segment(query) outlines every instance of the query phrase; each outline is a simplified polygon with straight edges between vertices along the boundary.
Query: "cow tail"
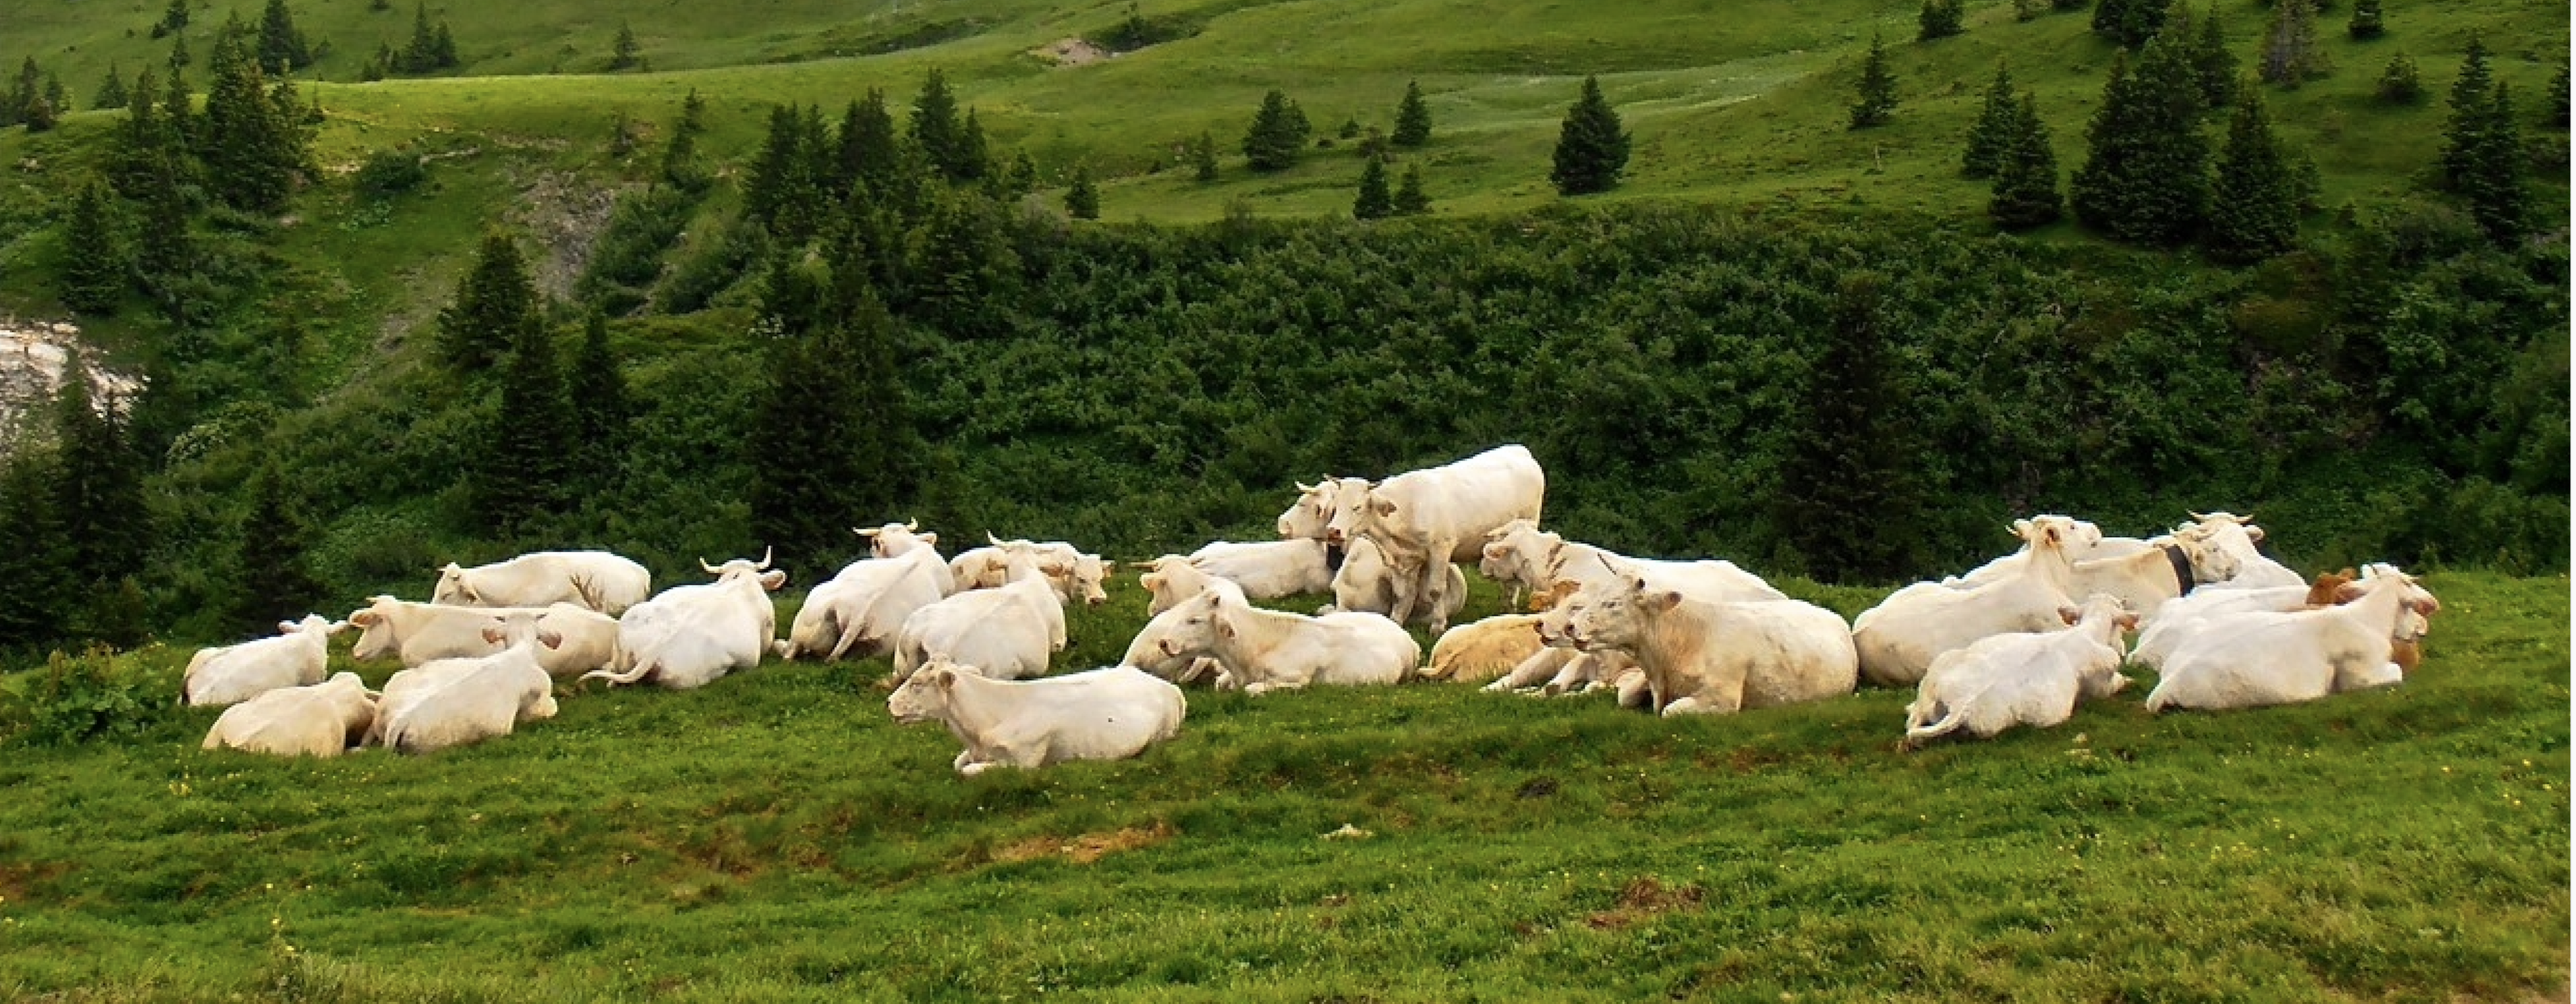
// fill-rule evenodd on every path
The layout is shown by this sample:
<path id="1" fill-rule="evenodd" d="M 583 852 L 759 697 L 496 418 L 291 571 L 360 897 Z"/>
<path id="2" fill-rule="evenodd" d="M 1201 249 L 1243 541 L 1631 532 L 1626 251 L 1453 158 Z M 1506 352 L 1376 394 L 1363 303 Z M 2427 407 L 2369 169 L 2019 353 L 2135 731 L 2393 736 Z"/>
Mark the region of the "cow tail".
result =
<path id="1" fill-rule="evenodd" d="M 1966 717 L 1962 708 L 1936 704 L 1934 709 L 1948 712 L 1944 717 L 1924 725 L 1909 725 L 1906 731 L 1906 742 L 1910 745 L 1918 745 L 1953 732 L 1965 725 Z"/>

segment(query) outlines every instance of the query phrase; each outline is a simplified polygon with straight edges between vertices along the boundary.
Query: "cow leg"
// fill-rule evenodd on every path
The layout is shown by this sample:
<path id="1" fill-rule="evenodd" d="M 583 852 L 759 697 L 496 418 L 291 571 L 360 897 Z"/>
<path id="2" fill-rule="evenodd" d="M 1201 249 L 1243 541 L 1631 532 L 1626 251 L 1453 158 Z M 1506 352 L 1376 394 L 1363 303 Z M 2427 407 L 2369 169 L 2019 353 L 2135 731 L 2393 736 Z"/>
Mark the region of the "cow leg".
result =
<path id="1" fill-rule="evenodd" d="M 1485 690 L 1491 692 L 1506 692 L 1534 685 L 1553 676 L 1570 653 L 1566 649 L 1542 648 L 1526 658 L 1503 676 L 1485 686 Z"/>
<path id="2" fill-rule="evenodd" d="M 1399 625 L 1405 625 L 1412 615 L 1421 592 L 1419 577 L 1405 570 L 1390 555 L 1388 565 L 1388 589 L 1394 595 L 1388 617 Z"/>
<path id="3" fill-rule="evenodd" d="M 1541 688 L 1543 693 L 1550 696 L 1564 695 L 1587 679 L 1595 677 L 1598 673 L 1599 657 L 1590 653 L 1577 653 L 1562 666 L 1558 674 Z"/>
<path id="4" fill-rule="evenodd" d="M 1419 585 L 1423 603 L 1427 605 L 1429 616 L 1428 631 L 1436 636 L 1447 629 L 1447 609 L 1444 603 L 1448 588 L 1447 575 L 1457 541 L 1447 538 L 1436 538 L 1427 542 Z"/>
<path id="5" fill-rule="evenodd" d="M 1652 697 L 1651 691 L 1642 672 L 1632 670 L 1619 675 L 1615 681 L 1618 705 L 1623 708 L 1644 709 L 1651 707 Z"/>

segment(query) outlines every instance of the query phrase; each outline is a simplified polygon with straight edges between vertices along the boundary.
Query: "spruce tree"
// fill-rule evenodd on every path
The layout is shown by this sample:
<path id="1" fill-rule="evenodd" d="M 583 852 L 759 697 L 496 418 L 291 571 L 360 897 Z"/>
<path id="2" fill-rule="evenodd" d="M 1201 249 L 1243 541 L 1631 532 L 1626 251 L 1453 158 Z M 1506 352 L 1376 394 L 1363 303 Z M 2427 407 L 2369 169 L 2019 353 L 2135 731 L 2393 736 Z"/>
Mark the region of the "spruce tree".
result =
<path id="1" fill-rule="evenodd" d="M 972 181 L 988 178 L 992 172 L 992 161 L 987 139 L 975 108 L 966 109 L 961 141 L 962 155 L 958 167 L 964 173 L 953 176 L 955 180 Z"/>
<path id="2" fill-rule="evenodd" d="M 258 60 L 267 73 L 280 76 L 305 68 L 313 62 L 305 39 L 295 25 L 285 0 L 268 0 L 263 13 L 257 47 Z"/>
<path id="3" fill-rule="evenodd" d="M 2383 103 L 2399 105 L 2411 105 L 2421 101 L 2426 94 L 2416 65 L 2405 53 L 2398 53 L 2390 59 L 2377 81 L 2374 95 Z"/>
<path id="4" fill-rule="evenodd" d="M 504 534 L 517 534 L 560 507 L 574 458 L 577 431 L 575 414 L 567 403 L 565 383 L 555 358 L 554 335 L 533 311 L 512 335 L 510 353 L 502 368 L 499 406 L 476 451 L 469 487 L 475 510 L 489 528 Z"/>
<path id="5" fill-rule="evenodd" d="M 1577 101 L 1569 108 L 1561 126 L 1560 137 L 1554 149 L 1550 179 L 1561 195 L 1569 197 L 1608 191 L 1618 185 L 1631 151 L 1632 137 L 1623 130 L 1621 120 L 1602 92 L 1595 77 L 1587 76 Z"/>
<path id="6" fill-rule="evenodd" d="M 1381 158 L 1371 157 L 1366 159 L 1353 208 L 1354 217 L 1361 220 L 1381 219 L 1393 214 L 1394 210 L 1385 163 Z"/>
<path id="7" fill-rule="evenodd" d="M 2569 126 L 2570 116 L 2570 62 L 2562 59 L 2560 67 L 2548 85 L 2548 103 L 2545 110 L 2545 125 L 2565 131 Z"/>
<path id="8" fill-rule="evenodd" d="M 871 192 L 882 192 L 902 169 L 902 156 L 892 117 L 886 107 L 882 91 L 872 88 L 846 109 L 838 137 L 838 194 L 848 195 L 853 186 L 864 183 Z"/>
<path id="9" fill-rule="evenodd" d="M 2091 24 L 2092 30 L 2126 49 L 2136 51 L 2162 30 L 2170 0 L 2102 0 L 2095 8 Z"/>
<path id="10" fill-rule="evenodd" d="M 1069 215 L 1080 220 L 1098 220 L 1100 209 L 1100 195 L 1091 177 L 1087 164 L 1078 163 L 1075 167 L 1065 197 L 1065 206 Z"/>
<path id="11" fill-rule="evenodd" d="M 2508 86 L 2499 81 L 2484 83 L 2472 79 L 2472 67 L 2464 64 L 2460 81 L 2455 86 L 2443 164 L 2448 188 L 2466 198 L 2473 216 L 2497 243 L 2509 243 L 2526 231 L 2532 209 L 2520 128 L 2515 118 Z M 2486 74 L 2482 47 L 2474 68 L 2480 78 Z"/>
<path id="12" fill-rule="evenodd" d="M 952 181 L 968 180 L 975 177 L 965 129 L 954 98 L 940 70 L 933 68 L 928 72 L 910 114 L 910 138 L 942 176 Z"/>
<path id="13" fill-rule="evenodd" d="M 1997 74 L 1987 90 L 1980 114 L 1970 132 L 1962 158 L 1962 175 L 1971 178 L 1991 177 L 1999 165 L 2004 151 L 2017 137 L 2014 131 L 2017 123 L 2018 105 L 2008 68 L 1999 63 Z"/>
<path id="14" fill-rule="evenodd" d="M 76 111 L 71 94 L 54 71 L 48 70 L 45 75 L 42 93 L 44 101 L 57 117 Z"/>
<path id="15" fill-rule="evenodd" d="M 415 10 L 415 18 L 410 40 L 398 56 L 396 68 L 406 73 L 417 74 L 431 72 L 438 68 L 437 37 L 434 26 L 426 10 L 425 0 L 417 0 Z"/>
<path id="16" fill-rule="evenodd" d="M 152 37 L 159 38 L 167 34 L 181 32 L 189 25 L 191 16 L 189 0 L 170 0 L 165 6 L 163 16 L 156 24 Z"/>
<path id="17" fill-rule="evenodd" d="M 56 285 L 65 305 L 80 313 L 96 316 L 112 315 L 122 298 L 132 266 L 117 231 L 112 200 L 104 185 L 94 180 L 81 189 L 66 220 L 62 262 Z"/>
<path id="18" fill-rule="evenodd" d="M 136 273 L 142 287 L 167 319 L 177 320 L 184 316 L 188 305 L 183 291 L 189 289 L 198 263 L 197 246 L 190 232 L 189 204 L 181 175 L 181 157 L 175 152 L 152 161 L 150 178 L 141 194 L 142 219 L 135 251 Z"/>
<path id="19" fill-rule="evenodd" d="M 2331 59 L 2315 33 L 2315 8 L 2306 0 L 2278 0 L 2275 6 L 2275 16 L 2267 32 L 2259 61 L 2259 73 L 2264 81 L 2282 87 L 2294 89 L 2311 80 L 2322 78 L 2331 72 Z"/>
<path id="20" fill-rule="evenodd" d="M 852 303 L 847 317 L 827 318 L 804 332 L 774 316 L 762 323 L 767 336 L 766 382 L 745 446 L 760 475 L 753 480 L 747 501 L 755 534 L 775 545 L 781 558 L 793 564 L 818 564 L 841 557 L 851 548 L 847 525 L 861 514 L 890 512 L 911 495 L 913 478 L 907 458 L 921 450 L 904 404 L 893 323 L 871 290 L 862 287 L 854 294 L 835 295 Z"/>
<path id="21" fill-rule="evenodd" d="M 2125 53 L 2115 54 L 2111 78 L 2088 132 L 2088 160 L 2074 175 L 2071 201 L 2076 215 L 2086 224 L 2127 242 L 2170 246 L 2192 240 L 2202 223 L 2207 207 L 2208 147 L 2198 125 L 2205 96 L 2179 45 L 2161 35 L 2147 43 L 2132 74 Z"/>
<path id="22" fill-rule="evenodd" d="M 595 306 L 585 316 L 584 335 L 564 380 L 577 448 L 584 470 L 594 484 L 604 483 L 615 468 L 634 407 L 610 340 L 606 313 Z"/>
<path id="23" fill-rule="evenodd" d="M 461 65 L 461 58 L 447 22 L 443 19 L 437 24 L 427 60 L 433 69 L 453 68 Z"/>
<path id="24" fill-rule="evenodd" d="M 1392 134 L 1388 138 L 1395 147 L 1416 148 L 1426 145 L 1431 139 L 1433 125 L 1430 111 L 1423 97 L 1417 81 L 1409 81 L 1405 95 L 1399 105 Z"/>
<path id="25" fill-rule="evenodd" d="M 684 99 L 679 117 L 672 128 L 661 157 L 661 174 L 664 180 L 681 191 L 695 193 L 703 190 L 711 180 L 696 159 L 696 141 L 704 130 L 704 101 L 693 87 Z"/>
<path id="26" fill-rule="evenodd" d="M 235 558 L 231 566 L 235 572 L 228 619 L 235 629 L 249 635 L 273 635 L 279 622 L 303 617 L 322 599 L 323 589 L 310 570 L 307 555 L 309 531 L 289 500 L 285 478 L 272 462 L 261 467 L 252 476 L 248 490 L 249 506 L 237 529 Z"/>
<path id="27" fill-rule="evenodd" d="M 2229 48 L 2224 34 L 2223 21 L 2213 2 L 2199 20 L 2199 30 L 2193 45 L 2191 59 L 2199 75 L 2207 107 L 2214 109 L 2228 107 L 2235 98 L 2240 75 L 2237 59 Z"/>
<path id="28" fill-rule="evenodd" d="M 743 189 L 743 219 L 766 228 L 773 241 L 782 246 L 800 244 L 814 233 L 822 217 L 823 199 L 814 152 L 821 138 L 809 134 L 809 117 L 794 105 L 773 106 L 766 137 Z"/>
<path id="29" fill-rule="evenodd" d="M 72 352 L 66 360 L 63 385 L 56 402 L 57 476 L 54 501 L 63 529 L 68 568 L 75 580 L 96 589 L 133 570 L 142 560 L 150 540 L 149 517 L 143 494 L 144 463 L 132 444 L 122 406 L 113 400 L 100 401 L 82 353 Z"/>
<path id="30" fill-rule="evenodd" d="M 2255 262 L 2286 252 L 2295 245 L 2298 231 L 2298 194 L 2291 166 L 2271 125 L 2259 94 L 2249 90 L 2238 103 L 2219 164 L 2212 194 L 2205 245 L 2214 259 L 2237 263 Z"/>
<path id="31" fill-rule="evenodd" d="M 1260 171 L 1278 171 L 1293 166 L 1304 147 L 1312 128 L 1302 110 L 1282 92 L 1274 89 L 1267 93 L 1243 141 L 1242 149 L 1253 169 Z"/>
<path id="32" fill-rule="evenodd" d="M 1019 201 L 1034 193 L 1040 184 L 1038 169 L 1033 160 L 1025 150 L 1014 151 L 1011 166 L 1002 174 L 1001 185 L 1005 201 Z"/>
<path id="33" fill-rule="evenodd" d="M 0 456 L 0 646 L 15 648 L 51 642 L 61 637 L 79 587 L 71 575 L 70 560 L 54 490 L 60 472 L 53 451 L 31 442 Z"/>
<path id="34" fill-rule="evenodd" d="M 2026 91 L 2016 103 L 2005 132 L 2009 139 L 2000 152 L 1992 183 L 1989 212 L 2000 228 L 2020 230 L 2046 225 L 2060 218 L 2063 206 L 2052 140 L 2038 112 L 2034 96 Z"/>
<path id="35" fill-rule="evenodd" d="M 451 368 L 464 373 L 476 373 L 492 367 L 519 339 L 522 331 L 538 323 L 537 294 L 515 239 L 504 230 L 487 230 L 473 266 L 460 282 L 455 300 L 438 314 L 440 356 Z"/>
<path id="36" fill-rule="evenodd" d="M 1909 426 L 1911 414 L 1892 354 L 1883 298 L 1886 280 L 1874 272 L 1857 272 L 1842 280 L 1824 342 L 1801 390 L 1774 501 L 1778 527 L 1806 560 L 1809 575 L 1827 582 L 1885 581 L 1901 574 L 1918 519 L 1919 478 Z M 1818 513 L 1834 513 L 1835 519 L 1816 519 Z"/>
<path id="37" fill-rule="evenodd" d="M 1194 180 L 1202 183 L 1215 181 L 1219 175 L 1219 166 L 1212 136 L 1204 130 L 1191 145 Z"/>
<path id="38" fill-rule="evenodd" d="M 1392 201 L 1395 215 L 1410 216 L 1427 214 L 1430 209 L 1430 201 L 1424 189 L 1421 172 L 1418 164 L 1408 166 Z"/>
<path id="39" fill-rule="evenodd" d="M 2356 0 L 2348 26 L 2348 35 L 2356 41 L 2374 40 L 2385 35 L 2381 0 Z"/>
<path id="40" fill-rule="evenodd" d="M 2440 164 L 2444 187 L 2455 192 L 2465 191 L 2467 179 L 2477 173 L 2486 154 L 2485 117 L 2491 105 L 2495 84 L 2482 37 L 2472 36 L 2449 98 L 2450 109 Z"/>
<path id="41" fill-rule="evenodd" d="M 91 106 L 93 110 L 114 110 L 127 107 L 130 102 L 130 95 L 117 64 L 112 60 L 105 77 L 95 95 Z"/>
<path id="42" fill-rule="evenodd" d="M 644 64 L 639 43 L 629 24 L 621 22 L 612 46 L 612 54 L 607 66 L 611 72 L 642 68 Z"/>
<path id="43" fill-rule="evenodd" d="M 1896 79 L 1891 70 L 1882 40 L 1874 34 L 1872 44 L 1866 55 L 1857 87 L 1857 99 L 1850 109 L 1850 128 L 1857 130 L 1882 125 L 1889 121 L 1896 103 Z"/>
<path id="44" fill-rule="evenodd" d="M 178 68 L 178 61 L 174 59 L 169 81 L 161 96 L 161 122 L 183 149 L 189 146 L 198 130 L 198 119 L 191 91 Z"/>
<path id="45" fill-rule="evenodd" d="M 1918 15 L 1918 42 L 1927 42 L 1961 34 L 1964 30 L 1964 0 L 1923 0 Z"/>
<path id="46" fill-rule="evenodd" d="M 43 96 L 42 85 L 43 73 L 31 55 L 25 58 L 18 73 L 5 93 L 0 93 L 0 127 L 26 122 Z"/>
<path id="47" fill-rule="evenodd" d="M 218 35 L 210 63 L 210 82 L 201 129 L 196 132 L 198 155 L 206 167 L 208 184 L 217 199 L 235 208 L 257 213 L 282 209 L 293 186 L 292 161 L 300 157 L 287 149 L 295 145 L 293 124 L 277 113 L 264 75 L 242 34 L 229 27 Z"/>

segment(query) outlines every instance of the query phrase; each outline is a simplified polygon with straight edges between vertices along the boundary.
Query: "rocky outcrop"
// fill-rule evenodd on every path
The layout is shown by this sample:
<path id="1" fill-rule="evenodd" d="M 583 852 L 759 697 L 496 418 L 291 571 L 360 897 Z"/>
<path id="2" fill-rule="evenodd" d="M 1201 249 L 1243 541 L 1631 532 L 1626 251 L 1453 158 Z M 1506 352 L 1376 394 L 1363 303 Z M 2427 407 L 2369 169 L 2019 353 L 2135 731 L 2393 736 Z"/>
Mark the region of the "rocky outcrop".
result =
<path id="1" fill-rule="evenodd" d="M 65 369 L 72 349 L 80 346 L 79 329 L 69 323 L 25 321 L 0 316 L 0 452 L 5 452 L 27 431 L 43 422 L 43 413 L 63 385 Z M 143 387 L 140 379 L 99 366 L 94 353 L 84 353 L 84 365 L 98 394 L 99 406 L 123 408 Z"/>

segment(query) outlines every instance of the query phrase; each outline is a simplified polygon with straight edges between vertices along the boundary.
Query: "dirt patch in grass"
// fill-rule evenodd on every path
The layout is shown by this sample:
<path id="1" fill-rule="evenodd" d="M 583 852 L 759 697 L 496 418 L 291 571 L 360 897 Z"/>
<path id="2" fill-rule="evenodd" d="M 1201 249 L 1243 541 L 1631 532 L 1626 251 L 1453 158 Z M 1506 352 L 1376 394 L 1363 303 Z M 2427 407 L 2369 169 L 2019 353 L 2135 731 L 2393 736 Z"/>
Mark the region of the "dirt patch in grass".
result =
<path id="1" fill-rule="evenodd" d="M 35 887 L 67 872 L 69 865 L 57 863 L 17 863 L 13 864 L 0 864 L 0 904 L 11 902 L 28 902 L 35 899 Z"/>
<path id="2" fill-rule="evenodd" d="M 992 860 L 1002 863 L 1015 863 L 1058 854 L 1077 864 L 1091 865 L 1109 854 L 1142 848 L 1163 842 L 1177 833 L 1168 823 L 1158 822 L 1150 828 L 1130 827 L 1108 832 L 1083 834 L 1069 839 L 1050 836 L 1035 837 L 1006 846 L 994 852 Z"/>
<path id="3" fill-rule="evenodd" d="M 1591 915 L 1585 920 L 1593 929 L 1618 930 L 1656 915 L 1699 906 L 1704 898 L 1704 891 L 1696 884 L 1667 889 L 1657 878 L 1647 876 L 1632 880 L 1620 893 L 1616 909 Z"/>
<path id="4" fill-rule="evenodd" d="M 1075 67 L 1092 64 L 1112 58 L 1112 53 L 1082 38 L 1068 37 L 1030 51 L 1035 55 L 1052 63 L 1059 68 Z"/>

